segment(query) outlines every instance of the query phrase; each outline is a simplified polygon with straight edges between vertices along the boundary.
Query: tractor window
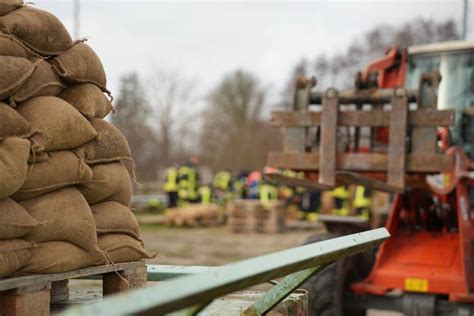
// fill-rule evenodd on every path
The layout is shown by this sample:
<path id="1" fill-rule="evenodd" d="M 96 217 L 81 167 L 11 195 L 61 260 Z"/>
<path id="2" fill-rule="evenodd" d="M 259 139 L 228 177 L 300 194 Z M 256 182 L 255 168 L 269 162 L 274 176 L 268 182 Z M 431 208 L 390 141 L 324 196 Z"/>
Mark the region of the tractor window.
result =
<path id="1" fill-rule="evenodd" d="M 410 57 L 408 73 L 406 83 L 407 88 L 417 89 L 420 76 L 423 72 L 430 72 L 434 70 L 439 70 L 441 74 L 442 78 L 439 88 L 438 97 L 438 109 L 455 109 L 462 112 L 468 107 L 474 104 L 474 51 L 456 53 L 448 53 L 437 55 L 432 54 L 426 55 L 417 55 Z"/>

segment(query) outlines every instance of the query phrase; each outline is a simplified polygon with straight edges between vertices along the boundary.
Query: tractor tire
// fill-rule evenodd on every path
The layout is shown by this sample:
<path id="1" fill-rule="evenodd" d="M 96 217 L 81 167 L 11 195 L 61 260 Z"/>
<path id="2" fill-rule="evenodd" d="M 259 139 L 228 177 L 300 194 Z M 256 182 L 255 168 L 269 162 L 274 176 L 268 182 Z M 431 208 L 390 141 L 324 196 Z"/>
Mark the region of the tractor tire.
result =
<path id="1" fill-rule="evenodd" d="M 344 293 L 349 290 L 350 283 L 362 280 L 370 271 L 373 265 L 374 253 L 364 253 L 339 260 L 331 264 L 307 281 L 302 287 L 308 291 L 308 315 L 313 316 L 343 316 L 348 315 L 361 316 L 366 315 L 366 310 L 349 310 L 343 306 Z M 329 233 L 325 235 L 312 236 L 306 240 L 304 244 L 309 244 L 338 237 L 338 234 Z"/>

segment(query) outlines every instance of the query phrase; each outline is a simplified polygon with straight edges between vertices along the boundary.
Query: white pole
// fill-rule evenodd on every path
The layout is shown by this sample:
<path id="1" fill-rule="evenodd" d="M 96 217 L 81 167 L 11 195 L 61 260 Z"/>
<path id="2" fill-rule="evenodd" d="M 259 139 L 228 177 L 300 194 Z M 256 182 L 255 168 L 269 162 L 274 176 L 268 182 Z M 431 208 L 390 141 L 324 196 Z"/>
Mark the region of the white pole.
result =
<path id="1" fill-rule="evenodd" d="M 80 35 L 80 0 L 74 0 L 74 35 L 75 39 L 79 39 Z"/>
<path id="2" fill-rule="evenodd" d="M 462 30 L 462 39 L 465 40 L 467 39 L 467 26 L 468 4 L 468 0 L 463 0 L 463 13 Z"/>

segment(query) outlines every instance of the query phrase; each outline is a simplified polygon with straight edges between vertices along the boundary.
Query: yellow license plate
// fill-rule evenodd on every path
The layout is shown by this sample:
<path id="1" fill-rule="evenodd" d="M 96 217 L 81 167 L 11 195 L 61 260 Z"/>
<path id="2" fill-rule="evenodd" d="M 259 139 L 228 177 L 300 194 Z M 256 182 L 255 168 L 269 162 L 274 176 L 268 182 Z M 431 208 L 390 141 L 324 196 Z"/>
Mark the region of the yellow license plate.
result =
<path id="1" fill-rule="evenodd" d="M 407 291 L 418 292 L 428 292 L 429 284 L 427 279 L 413 278 L 406 278 L 404 283 L 406 292 Z"/>

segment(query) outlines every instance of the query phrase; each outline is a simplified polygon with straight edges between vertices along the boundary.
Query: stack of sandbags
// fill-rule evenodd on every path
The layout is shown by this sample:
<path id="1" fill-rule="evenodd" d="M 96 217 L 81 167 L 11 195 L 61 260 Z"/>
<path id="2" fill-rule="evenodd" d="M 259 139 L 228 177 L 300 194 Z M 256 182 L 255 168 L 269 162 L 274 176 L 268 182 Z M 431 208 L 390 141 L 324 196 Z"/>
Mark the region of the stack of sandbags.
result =
<path id="1" fill-rule="evenodd" d="M 132 159 L 126 139 L 119 130 L 103 119 L 113 108 L 106 94 L 106 77 L 101 61 L 90 47 L 83 42 L 74 42 L 60 21 L 54 16 L 42 10 L 26 6 L 15 0 L 0 0 L 0 151 L 0 278 L 13 274 L 50 273 L 63 272 L 93 265 L 140 260 L 149 256 L 144 249 L 137 222 L 129 208 L 132 188 L 130 174 L 121 161 Z"/>

